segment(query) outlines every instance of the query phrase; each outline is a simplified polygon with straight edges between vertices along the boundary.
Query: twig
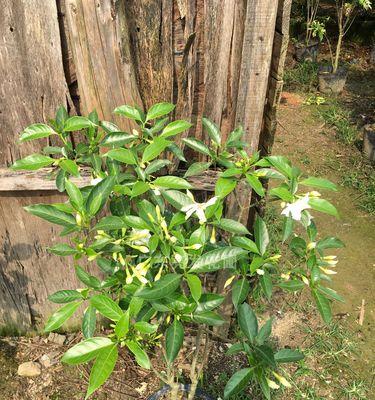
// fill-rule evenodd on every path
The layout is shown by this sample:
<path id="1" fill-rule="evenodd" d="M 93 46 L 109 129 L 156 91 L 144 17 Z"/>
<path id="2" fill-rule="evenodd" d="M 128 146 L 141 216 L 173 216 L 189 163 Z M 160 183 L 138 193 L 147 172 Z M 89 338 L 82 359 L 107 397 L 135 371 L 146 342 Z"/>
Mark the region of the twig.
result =
<path id="1" fill-rule="evenodd" d="M 365 313 L 365 301 L 366 300 L 362 299 L 361 307 L 360 309 L 359 318 L 358 322 L 360 326 L 363 326 L 364 319 Z"/>

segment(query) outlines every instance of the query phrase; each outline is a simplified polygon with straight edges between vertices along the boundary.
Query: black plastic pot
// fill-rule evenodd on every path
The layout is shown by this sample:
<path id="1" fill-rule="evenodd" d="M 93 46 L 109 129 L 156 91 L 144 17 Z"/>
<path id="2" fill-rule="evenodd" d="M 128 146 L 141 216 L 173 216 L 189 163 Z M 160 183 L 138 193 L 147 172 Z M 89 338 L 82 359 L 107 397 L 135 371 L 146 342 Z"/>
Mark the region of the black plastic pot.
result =
<path id="1" fill-rule="evenodd" d="M 334 74 L 332 71 L 333 70 L 331 66 L 321 66 L 318 73 L 319 89 L 320 93 L 334 94 L 338 94 L 342 92 L 345 86 L 347 78 L 348 72 L 347 68 L 343 67 L 338 68 Z"/>
<path id="2" fill-rule="evenodd" d="M 298 42 L 300 43 L 295 44 L 295 57 L 298 62 L 302 62 L 306 61 L 315 62 L 317 61 L 317 58 L 319 46 L 319 41 L 314 40 L 307 44 L 303 42 Z"/>
<path id="3" fill-rule="evenodd" d="M 162 396 L 170 392 L 171 389 L 170 386 L 166 385 L 155 393 L 150 396 L 147 400 L 158 400 L 162 398 Z M 213 398 L 201 390 L 201 389 L 197 388 L 195 395 L 195 399 L 198 400 L 214 400 Z M 185 385 L 181 385 L 181 392 L 184 392 L 189 393 L 190 391 L 190 386 L 192 385 L 186 384 Z"/>

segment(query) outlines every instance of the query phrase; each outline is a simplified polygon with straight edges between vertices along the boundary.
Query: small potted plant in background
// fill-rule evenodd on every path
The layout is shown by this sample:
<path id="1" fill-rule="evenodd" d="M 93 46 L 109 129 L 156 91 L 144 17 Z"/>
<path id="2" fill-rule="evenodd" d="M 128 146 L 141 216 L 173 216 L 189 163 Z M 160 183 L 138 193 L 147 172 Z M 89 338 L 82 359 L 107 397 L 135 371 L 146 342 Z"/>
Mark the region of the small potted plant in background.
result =
<path id="1" fill-rule="evenodd" d="M 319 44 L 323 39 L 325 32 L 325 28 L 323 23 L 317 19 L 317 13 L 319 6 L 319 0 L 305 0 L 303 5 L 306 9 L 306 23 L 305 32 L 300 41 L 295 44 L 295 56 L 298 62 L 302 62 L 306 61 L 315 62 L 317 61 L 318 50 Z"/>
<path id="2" fill-rule="evenodd" d="M 329 48 L 331 63 L 327 66 L 321 66 L 318 73 L 319 83 L 319 91 L 323 93 L 331 93 L 338 94 L 342 92 L 346 83 L 348 71 L 346 67 L 340 64 L 340 59 L 344 37 L 347 34 L 359 12 L 364 10 L 366 11 L 372 8 L 371 0 L 352 0 L 347 2 L 343 0 L 334 0 L 338 32 L 338 36 L 335 51 L 326 33 L 325 34 Z"/>
<path id="3" fill-rule="evenodd" d="M 261 158 L 258 152 L 247 154 L 242 129 L 236 129 L 224 140 L 218 127 L 206 118 L 202 122 L 210 137 L 210 146 L 194 138 L 184 138 L 186 145 L 208 157 L 206 161 L 191 164 L 184 176 L 160 173 L 171 162 L 162 157 L 168 151 L 185 161 L 182 150 L 174 144 L 174 137 L 192 126 L 184 120 L 171 121 L 167 115 L 175 109 L 171 103 L 158 103 L 145 112 L 139 108 L 126 105 L 116 108 L 115 113 L 133 120 L 137 127 L 130 133 L 123 132 L 113 123 L 100 120 L 94 111 L 88 117 L 78 116 L 69 117 L 65 109 L 61 107 L 49 125 L 41 123 L 30 125 L 21 134 L 21 142 L 54 136 L 61 144 L 44 148 L 44 154 L 32 154 L 14 163 L 13 170 L 36 170 L 50 165 L 58 189 L 68 195 L 65 203 L 31 205 L 25 208 L 30 213 L 62 227 L 61 236 L 70 236 L 71 242 L 57 243 L 48 250 L 59 257 L 70 257 L 81 287 L 75 289 L 63 289 L 49 295 L 49 299 L 61 307 L 47 320 L 45 332 L 57 330 L 84 306 L 82 321 L 82 340 L 67 351 L 60 361 L 72 365 L 90 363 L 91 369 L 86 398 L 90 397 L 109 378 L 116 366 L 119 354 L 129 351 L 141 368 L 152 370 L 164 387 L 148 399 L 181 399 L 181 393 L 186 391 L 188 400 L 209 398 L 197 388 L 208 360 L 212 343 L 218 335 L 212 328 L 224 323 L 219 310 L 226 295 L 230 294 L 234 308 L 233 322 L 238 327 L 227 356 L 242 353 L 247 363 L 232 375 L 225 387 L 223 397 L 227 399 L 243 391 L 252 383 L 260 387 L 266 399 L 271 399 L 271 390 L 290 386 L 280 365 L 301 360 L 302 352 L 288 348 L 276 349 L 270 342 L 273 318 L 261 322 L 251 307 L 252 285 L 257 281 L 265 297 L 271 298 L 274 286 L 292 292 L 308 289 L 326 323 L 332 319 L 330 300 L 341 300 L 339 295 L 327 286 L 337 261 L 335 256 L 325 254 L 327 249 L 343 247 L 336 237 L 319 238 L 311 210 L 338 216 L 335 207 L 315 191 L 306 191 L 308 187 L 335 190 L 335 185 L 323 178 L 306 177 L 283 156 L 271 156 Z M 280 262 L 282 254 L 272 254 L 267 226 L 260 216 L 256 218 L 253 236 L 240 221 L 225 218 L 225 198 L 240 184 L 246 184 L 261 197 L 266 196 L 261 179 L 275 179 L 278 184 L 269 191 L 270 199 L 280 202 L 284 226 L 282 239 L 286 260 L 284 268 Z M 203 202 L 197 201 L 188 177 L 199 174 L 209 168 L 215 168 L 219 174 L 213 194 Z M 206 287 L 207 277 L 224 267 L 231 273 L 223 292 L 219 293 Z M 79 176 L 83 168 L 88 169 L 93 179 L 90 185 L 79 188 L 71 178 Z M 75 131 L 83 131 L 86 141 L 75 146 L 71 136 Z M 187 335 L 195 342 L 194 347 L 183 346 Z M 190 372 L 182 376 L 181 363 L 190 365 Z M 105 320 L 105 329 L 98 329 Z"/>

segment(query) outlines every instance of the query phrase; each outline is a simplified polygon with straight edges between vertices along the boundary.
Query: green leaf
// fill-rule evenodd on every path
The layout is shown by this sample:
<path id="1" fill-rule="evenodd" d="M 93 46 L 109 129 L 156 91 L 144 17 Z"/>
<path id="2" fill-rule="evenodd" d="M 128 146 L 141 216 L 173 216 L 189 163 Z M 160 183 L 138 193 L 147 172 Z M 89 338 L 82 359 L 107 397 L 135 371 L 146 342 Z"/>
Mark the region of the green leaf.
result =
<path id="1" fill-rule="evenodd" d="M 221 198 L 225 197 L 233 191 L 236 187 L 237 183 L 235 180 L 226 178 L 218 178 L 215 185 L 215 195 Z"/>
<path id="2" fill-rule="evenodd" d="M 146 369 L 150 369 L 151 365 L 150 361 L 147 354 L 146 353 L 140 346 L 137 342 L 133 341 L 126 341 L 125 343 L 128 348 L 133 354 L 135 357 L 138 364 L 142 367 Z"/>
<path id="3" fill-rule="evenodd" d="M 154 283 L 152 287 L 144 287 L 138 290 L 134 295 L 148 300 L 155 300 L 163 298 L 173 293 L 179 287 L 182 276 L 178 274 L 167 274 L 159 280 Z"/>
<path id="4" fill-rule="evenodd" d="M 59 162 L 59 167 L 61 168 L 66 172 L 76 177 L 80 176 L 79 175 L 79 168 L 75 161 L 67 159 L 65 159 Z"/>
<path id="5" fill-rule="evenodd" d="M 192 124 L 186 121 L 182 120 L 177 120 L 168 124 L 163 130 L 160 136 L 161 137 L 165 138 L 173 136 L 189 129 L 192 125 Z"/>
<path id="6" fill-rule="evenodd" d="M 289 192 L 289 190 L 283 187 L 278 187 L 271 189 L 269 193 L 270 195 L 278 198 L 286 202 L 292 203 L 294 199 L 293 195 Z"/>
<path id="7" fill-rule="evenodd" d="M 28 212 L 32 214 L 48 221 L 55 224 L 64 226 L 69 227 L 76 224 L 76 220 L 72 215 L 59 210 L 55 207 L 51 205 L 43 204 L 35 204 L 23 208 Z"/>
<path id="8" fill-rule="evenodd" d="M 277 363 L 283 363 L 296 362 L 301 360 L 305 358 L 304 357 L 303 353 L 299 352 L 300 351 L 285 348 L 278 351 L 274 356 Z"/>
<path id="9" fill-rule="evenodd" d="M 319 292 L 326 296 L 327 296 L 332 299 L 336 300 L 343 303 L 345 302 L 344 298 L 337 293 L 336 291 L 331 288 L 326 287 L 322 286 L 319 285 L 317 288 Z"/>
<path id="10" fill-rule="evenodd" d="M 138 136 L 124 132 L 114 132 L 105 136 L 103 140 L 99 144 L 100 146 L 116 148 L 132 142 L 136 139 L 138 138 Z"/>
<path id="11" fill-rule="evenodd" d="M 212 293 L 206 293 L 201 296 L 198 304 L 196 309 L 196 313 L 201 313 L 205 311 L 210 311 L 220 306 L 223 302 L 225 298 L 224 296 L 218 294 Z"/>
<path id="12" fill-rule="evenodd" d="M 176 176 L 162 176 L 164 177 L 159 177 L 152 183 L 156 186 L 169 189 L 191 189 L 192 185 L 184 179 Z"/>
<path id="13" fill-rule="evenodd" d="M 235 246 L 240 247 L 253 253 L 258 254 L 259 254 L 259 251 L 255 243 L 250 239 L 245 237 L 240 237 L 236 236 L 231 238 L 231 244 Z"/>
<path id="14" fill-rule="evenodd" d="M 265 195 L 265 191 L 262 184 L 259 179 L 255 176 L 250 174 L 246 174 L 246 179 L 250 186 L 259 196 L 264 197 Z"/>
<path id="15" fill-rule="evenodd" d="M 93 337 L 96 327 L 96 312 L 95 308 L 90 305 L 86 310 L 83 317 L 82 324 L 82 328 L 83 336 L 87 339 Z"/>
<path id="16" fill-rule="evenodd" d="M 129 215 L 124 215 L 126 216 L 122 217 L 123 220 L 126 224 L 127 225 L 135 229 L 148 229 L 150 228 L 146 222 L 141 218 L 137 216 Z"/>
<path id="17" fill-rule="evenodd" d="M 177 356 L 182 346 L 184 337 L 184 329 L 180 321 L 175 318 L 172 325 L 167 328 L 165 335 L 166 359 L 169 365 L 173 363 Z"/>
<path id="18" fill-rule="evenodd" d="M 129 330 L 130 320 L 130 315 L 129 310 L 123 314 L 116 324 L 115 329 L 115 333 L 118 338 L 119 339 L 123 339 Z"/>
<path id="19" fill-rule="evenodd" d="M 206 311 L 198 313 L 196 311 L 193 315 L 193 320 L 198 323 L 203 324 L 205 324 L 211 326 L 219 326 L 223 324 L 225 322 L 223 318 L 218 314 L 212 311 Z"/>
<path id="20" fill-rule="evenodd" d="M 85 400 L 92 395 L 98 388 L 104 384 L 111 374 L 115 366 L 118 356 L 117 344 L 112 344 L 111 346 L 103 348 L 98 352 L 97 357 L 94 363 L 90 373 L 89 384 L 86 395 Z"/>
<path id="21" fill-rule="evenodd" d="M 228 355 L 234 355 L 241 352 L 245 352 L 243 343 L 236 343 L 230 346 L 228 350 L 227 350 L 225 354 Z"/>
<path id="22" fill-rule="evenodd" d="M 113 346 L 113 342 L 109 338 L 105 337 L 93 337 L 80 342 L 71 348 L 65 353 L 61 359 L 61 361 L 67 364 L 71 365 L 75 365 L 88 362 L 97 356 L 97 355 L 102 349 L 107 348 Z"/>
<path id="23" fill-rule="evenodd" d="M 103 218 L 97 223 L 93 229 L 96 230 L 102 230 L 107 231 L 120 229 L 128 227 L 124 220 L 120 217 L 116 216 L 108 216 Z"/>
<path id="24" fill-rule="evenodd" d="M 245 278 L 241 278 L 234 283 L 232 289 L 232 301 L 235 308 L 237 309 L 238 305 L 246 300 L 250 290 L 250 285 L 247 279 Z"/>
<path id="25" fill-rule="evenodd" d="M 180 210 L 185 206 L 192 204 L 192 200 L 184 193 L 177 190 L 168 190 L 162 192 L 162 196 L 164 197 L 167 202 L 177 209 Z"/>
<path id="26" fill-rule="evenodd" d="M 115 107 L 114 114 L 122 115 L 130 119 L 142 122 L 143 120 L 141 113 L 137 108 L 129 106 L 130 105 L 123 105 L 116 108 Z"/>
<path id="27" fill-rule="evenodd" d="M 211 166 L 211 162 L 197 162 L 192 164 L 191 164 L 187 171 L 185 172 L 184 177 L 186 178 L 192 176 L 198 175 L 205 171 Z"/>
<path id="28" fill-rule="evenodd" d="M 158 328 L 158 325 L 147 323 L 149 322 L 143 321 L 139 321 L 134 324 L 134 328 L 138 331 L 145 334 L 152 334 L 156 332 Z"/>
<path id="29" fill-rule="evenodd" d="M 198 302 L 202 294 L 202 284 L 200 279 L 197 275 L 187 274 L 186 277 L 191 294 L 193 298 L 196 302 Z"/>
<path id="30" fill-rule="evenodd" d="M 272 296 L 273 288 L 272 279 L 270 274 L 266 271 L 264 271 L 264 274 L 259 277 L 260 282 L 262 289 L 268 300 L 270 300 Z"/>
<path id="31" fill-rule="evenodd" d="M 261 346 L 255 346 L 254 349 L 255 354 L 268 366 L 273 367 L 271 368 L 276 368 L 276 364 L 273 351 L 272 350 L 269 346 L 263 345 L 259 345 Z"/>
<path id="32" fill-rule="evenodd" d="M 97 125 L 92 122 L 88 118 L 80 116 L 72 116 L 66 120 L 64 127 L 64 132 L 69 132 L 76 131 L 87 128 L 94 127 Z"/>
<path id="33" fill-rule="evenodd" d="M 265 343 L 269 338 L 271 334 L 272 330 L 272 328 L 273 318 L 269 318 L 264 324 L 259 331 L 256 338 L 257 343 L 261 345 Z"/>
<path id="34" fill-rule="evenodd" d="M 69 197 L 69 200 L 72 206 L 78 211 L 82 211 L 84 208 L 84 199 L 82 194 L 80 190 L 74 183 L 67 179 L 65 179 L 65 189 Z"/>
<path id="35" fill-rule="evenodd" d="M 265 158 L 275 169 L 281 173 L 286 177 L 291 178 L 292 176 L 292 168 L 290 164 L 290 162 L 286 157 L 282 156 L 270 156 Z"/>
<path id="36" fill-rule="evenodd" d="M 327 237 L 323 239 L 318 241 L 317 244 L 316 248 L 319 250 L 329 249 L 334 248 L 341 248 L 345 247 L 345 244 L 339 239 L 335 237 Z"/>
<path id="37" fill-rule="evenodd" d="M 223 218 L 218 222 L 214 223 L 214 225 L 221 229 L 231 233 L 241 235 L 245 235 L 250 234 L 250 233 L 246 227 L 241 223 L 235 220 L 224 218 Z"/>
<path id="38" fill-rule="evenodd" d="M 267 247 L 269 243 L 269 237 L 267 227 L 265 223 L 262 218 L 261 218 L 257 215 L 254 227 L 254 230 L 255 242 L 259 250 L 261 255 L 264 255 L 266 251 Z"/>
<path id="39" fill-rule="evenodd" d="M 160 137 L 156 137 L 150 144 L 148 144 L 144 150 L 142 158 L 142 162 L 144 163 L 152 160 L 160 155 L 168 146 L 171 142 L 168 141 Z"/>
<path id="40" fill-rule="evenodd" d="M 48 251 L 53 254 L 60 256 L 65 256 L 77 254 L 78 252 L 79 251 L 65 243 L 59 243 L 49 248 L 48 247 Z"/>
<path id="41" fill-rule="evenodd" d="M 108 176 L 108 177 L 99 182 L 97 185 L 92 188 L 88 196 L 86 203 L 86 208 L 88 212 L 91 216 L 97 214 L 104 205 L 107 199 L 111 193 L 115 182 L 115 176 Z"/>
<path id="42" fill-rule="evenodd" d="M 229 246 L 227 247 L 221 248 L 208 252 L 204 254 L 195 262 L 189 272 L 201 273 L 202 272 L 212 272 L 222 268 L 233 268 L 238 259 L 242 256 L 246 255 L 247 251 L 243 249 L 236 247 Z"/>
<path id="43" fill-rule="evenodd" d="M 161 102 L 163 103 L 159 103 L 155 104 L 148 110 L 146 119 L 147 121 L 155 119 L 170 113 L 170 112 L 174 110 L 175 106 L 175 105 L 165 102 Z"/>
<path id="44" fill-rule="evenodd" d="M 82 301 L 77 301 L 79 302 L 69 303 L 57 310 L 48 320 L 45 326 L 45 332 L 50 332 L 57 329 L 67 320 L 72 316 L 77 309 L 82 303 Z"/>
<path id="45" fill-rule="evenodd" d="M 290 236 L 293 232 L 294 221 L 292 217 L 285 217 L 284 220 L 283 225 L 283 229 L 282 242 L 284 243 Z"/>
<path id="46" fill-rule="evenodd" d="M 83 299 L 81 293 L 75 290 L 60 290 L 48 296 L 48 299 L 53 302 L 59 304 L 67 303 L 71 302 L 75 300 L 79 300 Z"/>
<path id="47" fill-rule="evenodd" d="M 158 159 L 153 161 L 147 166 L 146 170 L 145 168 L 145 173 L 149 175 L 159 170 L 167 165 L 171 165 L 171 161 L 167 160 Z"/>
<path id="48" fill-rule="evenodd" d="M 241 330 L 251 343 L 253 342 L 258 332 L 258 324 L 256 315 L 252 309 L 247 303 L 242 303 L 238 308 L 238 322 Z"/>
<path id="49" fill-rule="evenodd" d="M 110 297 L 105 295 L 101 294 L 100 295 L 96 295 L 90 298 L 90 304 L 98 310 L 98 312 L 113 321 L 117 321 L 121 318 L 124 313 L 117 303 L 113 301 Z"/>
<path id="50" fill-rule="evenodd" d="M 55 162 L 56 160 L 50 157 L 39 154 L 33 154 L 21 159 L 16 161 L 11 167 L 12 170 L 37 170 L 44 167 L 48 166 Z"/>
<path id="51" fill-rule="evenodd" d="M 250 381 L 253 375 L 253 368 L 245 368 L 238 371 L 234 374 L 232 376 L 227 383 L 224 390 L 224 399 L 228 399 L 228 398 L 237 394 L 244 390 Z"/>
<path id="52" fill-rule="evenodd" d="M 280 288 L 293 292 L 299 291 L 305 287 L 305 285 L 302 281 L 298 280 L 288 280 L 290 281 L 280 282 L 278 285 Z"/>
<path id="53" fill-rule="evenodd" d="M 53 134 L 57 134 L 56 133 L 52 128 L 45 124 L 39 123 L 35 124 L 33 124 L 24 129 L 20 137 L 20 142 L 24 142 L 37 139 L 48 137 Z"/>
<path id="54" fill-rule="evenodd" d="M 213 122 L 207 118 L 203 117 L 202 118 L 202 124 L 211 139 L 217 146 L 221 146 L 221 133 L 217 125 Z"/>
<path id="55" fill-rule="evenodd" d="M 334 216 L 338 218 L 339 218 L 339 215 L 336 208 L 328 201 L 324 199 L 318 198 L 310 198 L 308 202 L 312 209 Z"/>
<path id="56" fill-rule="evenodd" d="M 261 370 L 258 372 L 257 370 L 257 380 L 264 396 L 266 399 L 267 400 L 271 400 L 271 391 L 265 376 L 264 373 L 265 372 Z"/>
<path id="57" fill-rule="evenodd" d="M 323 319 L 326 324 L 330 323 L 332 319 L 332 314 L 330 302 L 324 295 L 317 291 L 317 290 L 313 289 L 312 292 L 314 298 L 319 312 L 321 315 Z"/>
<path id="58" fill-rule="evenodd" d="M 186 145 L 194 150 L 206 155 L 211 156 L 210 149 L 202 142 L 194 138 L 190 137 L 186 138 L 184 138 L 183 141 Z"/>
<path id="59" fill-rule="evenodd" d="M 77 265 L 75 268 L 78 279 L 89 287 L 93 288 L 97 288 L 96 289 L 100 287 L 100 282 L 98 278 L 89 274 L 81 267 Z"/>
<path id="60" fill-rule="evenodd" d="M 137 161 L 132 151 L 128 149 L 124 148 L 117 148 L 111 150 L 106 153 L 106 156 L 112 159 L 128 165 L 133 165 L 137 164 Z"/>
<path id="61" fill-rule="evenodd" d="M 315 187 L 323 189 L 329 189 L 327 190 L 337 191 L 337 186 L 329 180 L 321 178 L 310 177 L 299 182 L 302 185 L 311 187 Z"/>

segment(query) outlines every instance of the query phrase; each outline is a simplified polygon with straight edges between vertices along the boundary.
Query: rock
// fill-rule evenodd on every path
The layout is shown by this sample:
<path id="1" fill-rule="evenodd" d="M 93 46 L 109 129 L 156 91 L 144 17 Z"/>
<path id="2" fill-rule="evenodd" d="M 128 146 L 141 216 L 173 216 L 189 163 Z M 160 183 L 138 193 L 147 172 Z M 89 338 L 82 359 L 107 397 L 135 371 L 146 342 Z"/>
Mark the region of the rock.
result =
<path id="1" fill-rule="evenodd" d="M 63 345 L 66 339 L 66 336 L 64 335 L 59 334 L 51 332 L 48 337 L 48 341 L 59 345 Z"/>
<path id="2" fill-rule="evenodd" d="M 21 376 L 32 377 L 39 376 L 41 373 L 41 368 L 39 363 L 30 361 L 26 362 L 19 365 L 17 373 Z"/>
<path id="3" fill-rule="evenodd" d="M 375 162 L 375 124 L 369 124 L 364 126 L 363 147 L 363 152 L 367 158 L 371 161 Z"/>
<path id="4" fill-rule="evenodd" d="M 50 357 L 46 354 L 44 354 L 39 360 L 40 364 L 44 367 L 42 368 L 49 368 L 51 365 L 51 361 Z"/>

